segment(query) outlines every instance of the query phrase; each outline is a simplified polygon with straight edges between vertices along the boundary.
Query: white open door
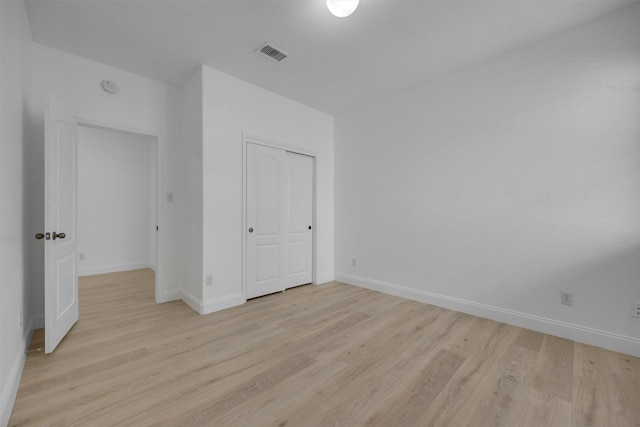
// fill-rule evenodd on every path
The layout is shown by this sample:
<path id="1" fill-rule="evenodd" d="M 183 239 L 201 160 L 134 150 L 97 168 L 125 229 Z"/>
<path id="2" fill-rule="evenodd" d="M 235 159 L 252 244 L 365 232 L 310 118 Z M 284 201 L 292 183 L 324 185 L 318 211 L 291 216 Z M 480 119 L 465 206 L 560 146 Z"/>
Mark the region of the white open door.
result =
<path id="1" fill-rule="evenodd" d="M 44 166 L 45 188 L 45 239 L 44 243 L 45 263 L 45 353 L 51 353 L 57 346 L 78 319 L 78 288 L 76 259 L 77 151 L 77 121 L 52 97 L 45 115 L 45 162 Z"/>

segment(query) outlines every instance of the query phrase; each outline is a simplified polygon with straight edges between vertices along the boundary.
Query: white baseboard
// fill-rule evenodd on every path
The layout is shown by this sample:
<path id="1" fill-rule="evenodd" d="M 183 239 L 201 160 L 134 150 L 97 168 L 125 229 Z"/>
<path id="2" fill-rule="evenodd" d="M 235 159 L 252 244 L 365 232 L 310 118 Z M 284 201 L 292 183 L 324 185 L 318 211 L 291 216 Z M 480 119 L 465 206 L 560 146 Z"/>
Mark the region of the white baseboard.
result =
<path id="1" fill-rule="evenodd" d="M 44 313 L 38 313 L 40 314 L 35 314 L 32 319 L 33 323 L 33 329 L 39 329 L 44 328 L 45 324 L 45 318 Z"/>
<path id="2" fill-rule="evenodd" d="M 319 273 L 316 278 L 316 284 L 322 284 L 333 281 L 335 280 L 334 275 L 333 273 L 327 274 L 329 273 Z"/>
<path id="3" fill-rule="evenodd" d="M 182 290 L 181 291 L 181 298 L 185 303 L 195 311 L 200 314 L 203 314 L 201 310 L 202 310 L 202 304 L 200 299 L 194 296 L 190 293 L 188 291 Z"/>
<path id="4" fill-rule="evenodd" d="M 202 315 L 208 314 L 228 308 L 243 304 L 246 302 L 242 294 L 240 293 L 203 301 L 193 295 L 187 291 L 182 290 L 182 300 L 193 309 L 197 312 Z"/>
<path id="5" fill-rule="evenodd" d="M 640 340 L 633 338 L 572 324 L 483 304 L 388 283 L 357 276 L 340 273 L 335 273 L 336 280 L 346 283 L 437 306 L 489 319 L 567 339 L 635 356 L 640 358 Z"/>
<path id="6" fill-rule="evenodd" d="M 78 276 L 84 276 L 109 273 L 126 271 L 142 269 L 149 268 L 155 271 L 155 265 L 148 263 L 135 263 L 131 264 L 126 264 L 106 266 L 93 267 L 85 268 L 78 268 Z"/>
<path id="7" fill-rule="evenodd" d="M 244 304 L 246 300 L 241 293 L 240 293 L 230 295 L 204 301 L 202 305 L 202 309 L 201 314 L 207 314 L 211 313 L 236 306 Z"/>
<path id="8" fill-rule="evenodd" d="M 172 301 L 179 300 L 182 298 L 182 290 L 178 288 L 174 288 L 176 289 L 167 290 L 160 292 L 160 294 L 156 300 L 156 303 L 160 304 L 163 303 Z"/>
<path id="9" fill-rule="evenodd" d="M 8 425 L 11 414 L 19 386 L 26 359 L 26 356 L 34 327 L 34 320 L 31 319 L 26 330 L 27 331 L 19 348 L 7 380 L 0 392 L 0 426 L 4 426 Z"/>

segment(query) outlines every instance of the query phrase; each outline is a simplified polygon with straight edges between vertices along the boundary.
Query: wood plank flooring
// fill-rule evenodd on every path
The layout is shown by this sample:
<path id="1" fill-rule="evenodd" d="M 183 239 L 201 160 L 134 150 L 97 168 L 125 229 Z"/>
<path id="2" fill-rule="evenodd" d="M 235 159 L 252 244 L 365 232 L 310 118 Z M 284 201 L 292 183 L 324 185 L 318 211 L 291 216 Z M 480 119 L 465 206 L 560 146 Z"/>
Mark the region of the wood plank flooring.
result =
<path id="1" fill-rule="evenodd" d="M 640 359 L 543 334 L 336 282 L 320 286 L 306 286 L 250 301 L 244 305 L 202 317 L 180 301 L 155 305 L 152 270 L 137 271 L 83 277 L 80 281 L 80 320 L 52 355 L 44 355 L 42 329 L 35 332 L 10 422 L 11 426 L 388 426 L 640 426 Z"/>

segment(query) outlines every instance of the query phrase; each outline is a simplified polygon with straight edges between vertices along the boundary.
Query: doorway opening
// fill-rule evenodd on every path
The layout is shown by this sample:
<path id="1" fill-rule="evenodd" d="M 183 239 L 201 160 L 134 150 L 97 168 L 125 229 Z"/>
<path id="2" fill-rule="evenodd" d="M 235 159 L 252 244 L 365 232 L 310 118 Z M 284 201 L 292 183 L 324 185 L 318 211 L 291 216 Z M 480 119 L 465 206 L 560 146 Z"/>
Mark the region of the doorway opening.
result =
<path id="1" fill-rule="evenodd" d="M 158 259 L 157 226 L 158 222 L 157 195 L 157 137 L 116 129 L 92 125 L 80 122 L 78 129 L 77 233 L 78 239 L 77 254 L 78 276 L 82 277 L 142 270 L 153 270 L 153 291 L 157 296 L 157 279 L 155 275 Z"/>

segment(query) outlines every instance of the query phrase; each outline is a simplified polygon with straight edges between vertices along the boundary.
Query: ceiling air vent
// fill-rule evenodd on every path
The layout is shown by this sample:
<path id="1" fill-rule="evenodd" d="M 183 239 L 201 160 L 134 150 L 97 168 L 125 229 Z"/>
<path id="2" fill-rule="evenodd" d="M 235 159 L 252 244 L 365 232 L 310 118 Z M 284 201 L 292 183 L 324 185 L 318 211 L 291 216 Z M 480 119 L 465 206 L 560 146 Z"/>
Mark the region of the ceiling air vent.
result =
<path id="1" fill-rule="evenodd" d="M 268 42 L 266 42 L 255 51 L 259 52 L 265 55 L 278 62 L 280 62 L 288 56 L 288 54 L 284 53 L 281 49 L 276 47 Z"/>

